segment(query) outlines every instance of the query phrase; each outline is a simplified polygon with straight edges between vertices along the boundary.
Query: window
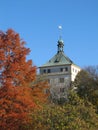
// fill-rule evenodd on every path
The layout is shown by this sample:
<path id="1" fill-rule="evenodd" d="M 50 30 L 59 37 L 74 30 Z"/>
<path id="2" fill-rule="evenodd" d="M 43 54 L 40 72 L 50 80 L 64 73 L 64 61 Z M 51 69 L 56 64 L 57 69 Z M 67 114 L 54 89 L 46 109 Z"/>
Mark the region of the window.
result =
<path id="1" fill-rule="evenodd" d="M 65 67 L 65 71 L 68 71 L 68 67 Z"/>
<path id="2" fill-rule="evenodd" d="M 68 67 L 64 67 L 66 68 L 61 68 L 60 70 L 61 72 L 68 71 Z"/>
<path id="3" fill-rule="evenodd" d="M 65 88 L 60 88 L 60 92 L 64 92 L 65 90 Z"/>
<path id="4" fill-rule="evenodd" d="M 43 73 L 46 73 L 46 70 L 44 68 Z"/>
<path id="5" fill-rule="evenodd" d="M 63 68 L 61 68 L 60 71 L 63 72 Z"/>
<path id="6" fill-rule="evenodd" d="M 74 69 L 73 67 L 73 71 L 74 73 Z"/>
<path id="7" fill-rule="evenodd" d="M 59 79 L 60 83 L 64 83 L 64 78 L 61 78 Z"/>
<path id="8" fill-rule="evenodd" d="M 47 72 L 50 73 L 51 73 L 51 70 L 49 68 Z"/>

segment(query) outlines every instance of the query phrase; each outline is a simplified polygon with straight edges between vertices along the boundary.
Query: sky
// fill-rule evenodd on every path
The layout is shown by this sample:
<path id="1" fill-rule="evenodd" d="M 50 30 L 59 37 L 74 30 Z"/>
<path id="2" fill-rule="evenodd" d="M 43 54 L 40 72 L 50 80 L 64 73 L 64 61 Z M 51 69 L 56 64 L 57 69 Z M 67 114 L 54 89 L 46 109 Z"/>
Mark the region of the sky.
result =
<path id="1" fill-rule="evenodd" d="M 76 64 L 83 68 L 83 67 L 88 66 L 98 65 L 98 0 L 1 0 L 0 3 L 0 30 L 4 31 L 5 33 L 8 29 L 12 29 L 16 32 L 20 34 L 21 39 L 23 39 L 26 43 L 26 47 L 31 49 L 31 51 L 27 58 L 28 59 L 32 59 L 34 65 L 38 66 L 37 67 L 41 66 L 54 56 L 57 52 L 57 43 L 60 35 L 62 35 L 62 38 L 64 42 L 64 53 Z M 58 28 L 59 25 L 62 26 L 61 32 Z"/>

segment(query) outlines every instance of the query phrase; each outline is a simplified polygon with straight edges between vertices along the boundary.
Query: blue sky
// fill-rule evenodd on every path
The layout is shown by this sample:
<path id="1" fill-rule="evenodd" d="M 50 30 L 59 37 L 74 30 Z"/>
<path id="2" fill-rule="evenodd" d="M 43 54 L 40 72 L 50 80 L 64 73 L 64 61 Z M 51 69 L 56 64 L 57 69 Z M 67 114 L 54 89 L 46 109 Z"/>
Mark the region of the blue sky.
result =
<path id="1" fill-rule="evenodd" d="M 65 46 L 64 47 L 64 51 L 66 55 L 78 65 L 81 67 L 83 67 L 91 65 L 98 65 L 98 0 L 3 0 L 1 1 L 0 2 L 0 30 L 5 31 L 10 28 L 11 28 L 21 35 L 19 36 L 27 43 L 26 47 L 30 48 L 31 52 L 28 58 L 33 60 L 34 65 L 39 66 L 43 65 L 45 63 L 57 53 L 57 42 L 59 38 L 60 33 L 58 27 L 60 25 L 62 25 L 62 38 L 64 41 Z"/>

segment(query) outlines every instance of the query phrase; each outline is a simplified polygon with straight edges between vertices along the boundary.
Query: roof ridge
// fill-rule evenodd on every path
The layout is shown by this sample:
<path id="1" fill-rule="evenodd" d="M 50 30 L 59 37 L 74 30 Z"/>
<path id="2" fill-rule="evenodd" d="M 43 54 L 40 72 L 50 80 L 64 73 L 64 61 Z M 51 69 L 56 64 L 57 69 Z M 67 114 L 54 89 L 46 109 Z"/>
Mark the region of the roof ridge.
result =
<path id="1" fill-rule="evenodd" d="M 63 54 L 68 61 L 72 63 L 74 62 L 67 56 L 63 53 Z"/>

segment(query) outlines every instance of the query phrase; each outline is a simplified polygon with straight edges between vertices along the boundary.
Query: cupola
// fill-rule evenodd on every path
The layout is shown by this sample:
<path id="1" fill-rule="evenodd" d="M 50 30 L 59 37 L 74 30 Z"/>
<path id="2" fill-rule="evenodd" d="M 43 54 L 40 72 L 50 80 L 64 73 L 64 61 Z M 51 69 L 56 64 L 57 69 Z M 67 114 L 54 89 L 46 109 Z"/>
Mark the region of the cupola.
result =
<path id="1" fill-rule="evenodd" d="M 60 38 L 58 41 L 58 45 L 57 43 L 58 49 L 58 53 L 61 52 L 65 52 L 63 50 L 64 44 L 63 40 Z"/>

